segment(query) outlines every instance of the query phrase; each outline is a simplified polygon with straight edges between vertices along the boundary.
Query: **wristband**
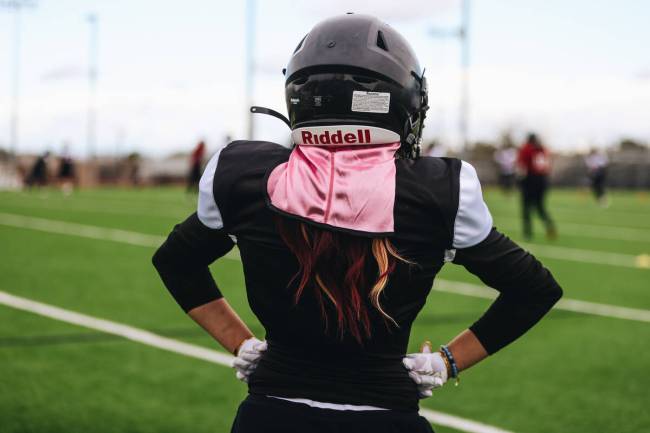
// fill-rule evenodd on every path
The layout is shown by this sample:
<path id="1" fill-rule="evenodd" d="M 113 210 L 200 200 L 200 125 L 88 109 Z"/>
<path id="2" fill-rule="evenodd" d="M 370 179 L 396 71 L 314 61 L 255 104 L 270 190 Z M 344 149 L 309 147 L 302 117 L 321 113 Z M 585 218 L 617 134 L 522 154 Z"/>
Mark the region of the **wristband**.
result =
<path id="1" fill-rule="evenodd" d="M 447 345 L 441 345 L 440 350 L 448 362 L 451 368 L 451 378 L 456 379 L 455 383 L 456 387 L 459 383 L 459 371 L 454 358 Z"/>

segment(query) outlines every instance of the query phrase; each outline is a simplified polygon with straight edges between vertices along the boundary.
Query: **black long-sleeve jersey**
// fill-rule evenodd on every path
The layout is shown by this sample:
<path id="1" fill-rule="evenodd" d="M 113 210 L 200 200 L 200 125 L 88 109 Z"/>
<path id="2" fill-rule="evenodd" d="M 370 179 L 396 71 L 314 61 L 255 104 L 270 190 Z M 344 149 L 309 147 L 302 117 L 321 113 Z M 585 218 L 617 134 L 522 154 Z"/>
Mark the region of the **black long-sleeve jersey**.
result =
<path id="1" fill-rule="evenodd" d="M 361 345 L 350 336 L 340 337 L 335 329 L 326 330 L 317 300 L 306 290 L 296 305 L 294 298 L 298 262 L 279 237 L 275 223 L 279 212 L 268 202 L 267 181 L 270 171 L 289 159 L 290 150 L 270 142 L 240 141 L 224 146 L 210 161 L 201 181 L 198 211 L 176 227 L 154 256 L 153 262 L 167 288 L 185 312 L 223 296 L 208 269 L 209 264 L 228 253 L 237 243 L 243 265 L 248 300 L 253 311 L 264 327 L 269 347 L 249 380 L 249 393 L 345 404 L 369 405 L 398 410 L 415 410 L 418 406 L 418 392 L 401 361 L 406 351 L 412 323 L 424 305 L 436 275 L 447 260 L 461 264 L 500 294 L 488 311 L 469 327 L 489 353 L 494 353 L 523 334 L 547 312 L 561 296 L 561 289 L 548 270 L 530 254 L 492 227 L 492 218 L 483 200 L 477 176 L 471 165 L 456 159 L 422 157 L 416 160 L 396 159 L 394 218 L 394 232 L 388 236 L 400 254 L 412 263 L 399 263 L 391 275 L 380 300 L 383 309 L 397 322 L 398 326 L 389 325 L 368 301 L 372 336 Z"/>

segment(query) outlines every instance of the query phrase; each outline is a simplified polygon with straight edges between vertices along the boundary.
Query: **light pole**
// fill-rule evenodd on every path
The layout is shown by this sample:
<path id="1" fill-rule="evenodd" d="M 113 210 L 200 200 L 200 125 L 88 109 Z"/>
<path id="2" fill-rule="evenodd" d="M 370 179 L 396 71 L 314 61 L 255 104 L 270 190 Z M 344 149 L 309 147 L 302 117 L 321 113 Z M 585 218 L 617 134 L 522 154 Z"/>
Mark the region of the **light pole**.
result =
<path id="1" fill-rule="evenodd" d="M 13 37 L 14 44 L 11 92 L 11 103 L 9 129 L 9 150 L 11 155 L 15 157 L 17 153 L 19 140 L 19 117 L 20 95 L 20 63 L 21 41 L 21 9 L 29 7 L 35 7 L 36 3 L 32 0 L 0 0 L 0 8 L 8 9 L 13 12 L 14 16 Z"/>
<path id="2" fill-rule="evenodd" d="M 469 39 L 468 34 L 469 30 L 470 10 L 470 0 L 461 0 L 461 23 L 457 29 L 448 30 L 432 29 L 429 33 L 434 37 L 450 37 L 457 38 L 460 43 L 461 55 L 461 82 L 459 112 L 459 121 L 458 123 L 460 139 L 463 150 L 467 150 L 469 146 L 469 114 L 470 106 L 469 83 L 469 72 L 470 62 Z"/>
<path id="3" fill-rule="evenodd" d="M 97 58 L 98 52 L 98 19 L 96 14 L 90 14 L 87 18 L 89 25 L 89 43 L 88 82 L 88 97 L 86 130 L 87 142 L 87 155 L 90 159 L 94 158 L 96 154 L 97 134 L 97 115 L 96 100 L 98 69 Z"/>
<path id="4" fill-rule="evenodd" d="M 461 96 L 460 113 L 459 128 L 464 149 L 467 150 L 469 146 L 469 111 L 470 107 L 469 88 L 469 71 L 470 59 L 468 30 L 469 32 L 470 4 L 470 0 L 462 0 L 462 19 L 459 31 L 459 35 L 461 47 L 461 72 L 462 76 L 461 81 Z"/>
<path id="5" fill-rule="evenodd" d="M 246 0 L 246 23 L 245 27 L 246 35 L 245 58 L 246 56 L 245 75 L 245 88 L 246 98 L 245 96 L 246 105 L 245 110 L 247 114 L 247 139 L 252 140 L 254 137 L 254 121 L 253 114 L 249 109 L 253 105 L 254 83 L 254 76 L 255 68 L 254 61 L 255 39 L 255 18 L 256 0 Z"/>

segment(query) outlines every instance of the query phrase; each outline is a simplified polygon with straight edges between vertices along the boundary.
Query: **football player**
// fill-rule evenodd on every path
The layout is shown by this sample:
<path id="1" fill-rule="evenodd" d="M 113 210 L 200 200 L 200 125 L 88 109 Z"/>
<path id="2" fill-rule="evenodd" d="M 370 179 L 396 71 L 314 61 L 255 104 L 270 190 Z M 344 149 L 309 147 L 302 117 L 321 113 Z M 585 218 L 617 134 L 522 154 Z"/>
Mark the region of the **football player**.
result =
<path id="1" fill-rule="evenodd" d="M 349 14 L 321 21 L 297 44 L 285 71 L 288 119 L 276 112 L 254 106 L 252 110 L 280 117 L 292 128 L 293 149 L 265 141 L 235 141 L 219 149 L 209 162 L 201 179 L 197 211 L 176 227 L 152 259 L 163 281 L 180 306 L 227 350 L 235 355 L 236 376 L 247 383 L 249 395 L 239 407 L 231 432 L 432 432 L 430 424 L 418 414 L 419 401 L 479 361 L 517 339 L 546 314 L 561 295 L 561 288 L 541 263 L 494 228 L 474 167 L 462 160 L 418 156 L 428 97 L 425 76 L 409 43 L 391 27 L 372 16 Z M 501 293 L 484 315 L 438 350 L 428 346 L 420 353 L 406 354 L 412 324 L 424 306 L 436 275 L 447 261 L 462 265 Z M 232 249 L 236 242 L 241 256 L 248 300 L 265 331 L 265 341 L 257 339 L 226 301 L 207 267 Z"/>

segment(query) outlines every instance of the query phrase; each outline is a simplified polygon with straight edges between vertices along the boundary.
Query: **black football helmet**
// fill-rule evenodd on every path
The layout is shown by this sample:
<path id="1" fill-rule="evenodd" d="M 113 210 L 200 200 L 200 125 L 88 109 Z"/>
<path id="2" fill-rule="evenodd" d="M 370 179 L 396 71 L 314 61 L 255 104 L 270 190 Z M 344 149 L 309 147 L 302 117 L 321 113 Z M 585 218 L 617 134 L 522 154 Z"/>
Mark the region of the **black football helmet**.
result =
<path id="1" fill-rule="evenodd" d="M 289 116 L 288 123 L 291 128 L 345 124 L 381 127 L 396 132 L 401 138 L 400 157 L 418 158 L 423 125 L 428 105 L 426 80 L 414 52 L 406 40 L 395 30 L 375 17 L 350 13 L 330 18 L 318 23 L 298 44 L 285 70 L 285 96 Z M 277 115 L 259 107 L 252 107 L 251 111 Z"/>

